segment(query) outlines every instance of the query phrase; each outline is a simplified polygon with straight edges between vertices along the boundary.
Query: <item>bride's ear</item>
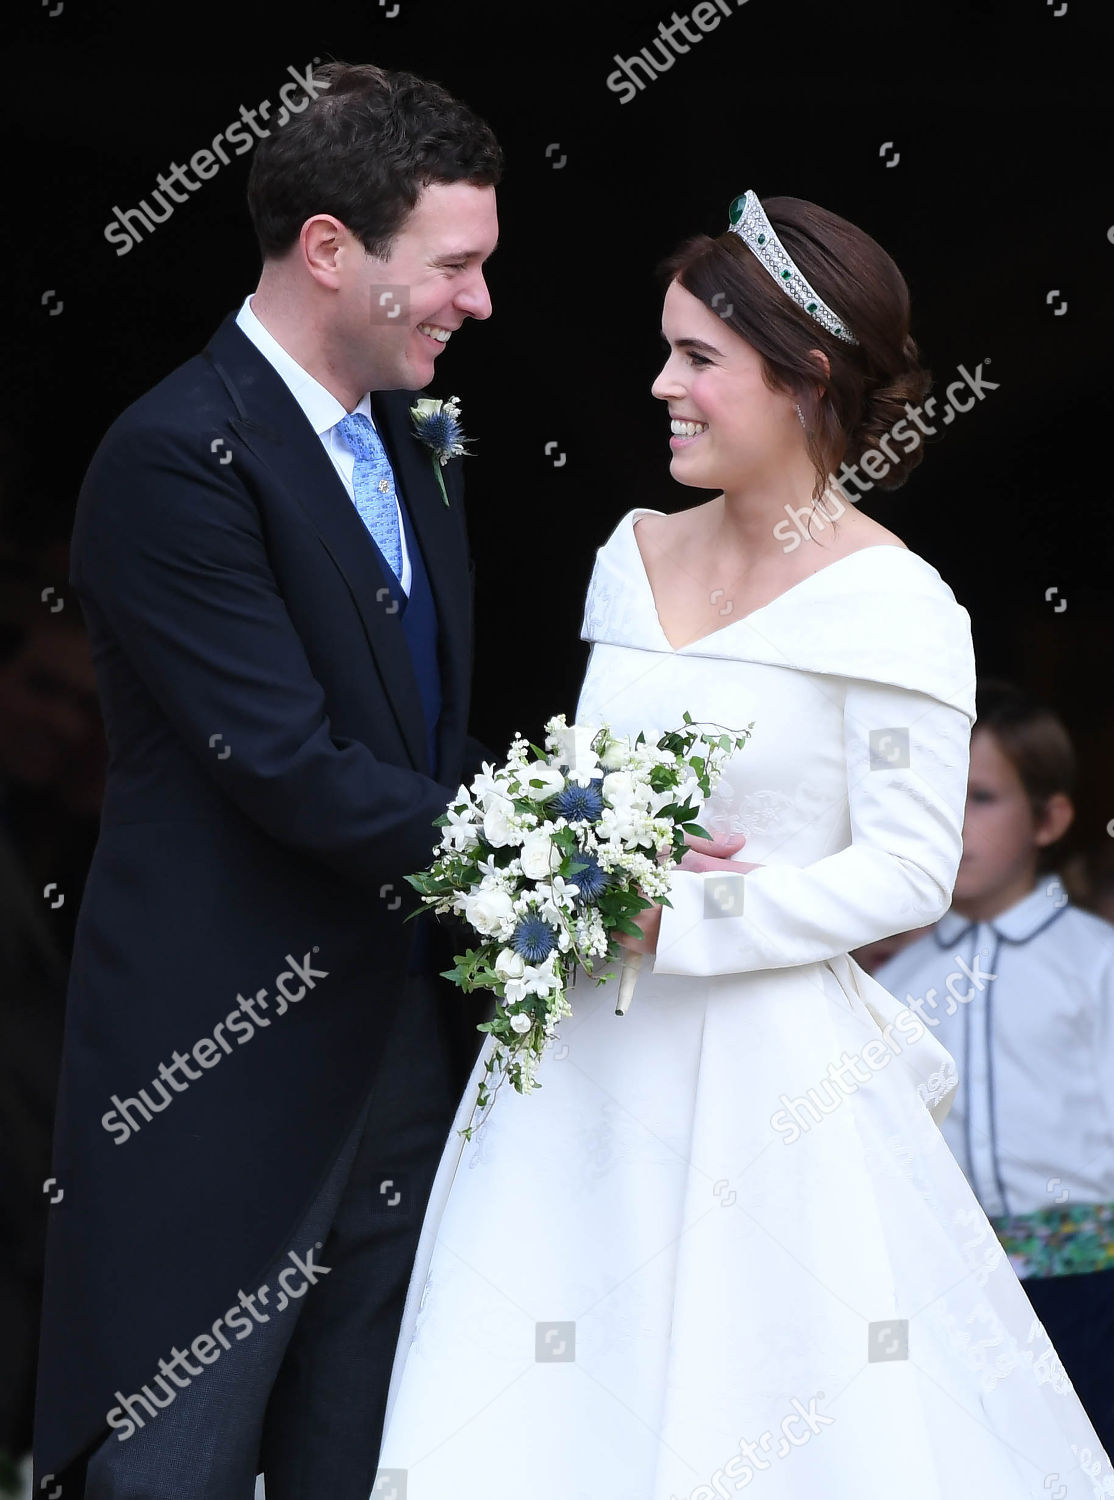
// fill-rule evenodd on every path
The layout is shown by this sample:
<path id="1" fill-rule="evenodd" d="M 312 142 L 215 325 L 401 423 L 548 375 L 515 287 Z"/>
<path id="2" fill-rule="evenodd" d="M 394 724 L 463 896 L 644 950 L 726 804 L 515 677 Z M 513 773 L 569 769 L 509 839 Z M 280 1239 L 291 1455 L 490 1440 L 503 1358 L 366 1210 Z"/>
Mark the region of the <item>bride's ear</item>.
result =
<path id="1" fill-rule="evenodd" d="M 831 370 L 829 358 L 823 351 L 815 348 L 809 351 L 811 360 L 822 369 L 824 384 L 818 391 L 818 397 L 822 397 L 825 389 L 831 378 Z"/>

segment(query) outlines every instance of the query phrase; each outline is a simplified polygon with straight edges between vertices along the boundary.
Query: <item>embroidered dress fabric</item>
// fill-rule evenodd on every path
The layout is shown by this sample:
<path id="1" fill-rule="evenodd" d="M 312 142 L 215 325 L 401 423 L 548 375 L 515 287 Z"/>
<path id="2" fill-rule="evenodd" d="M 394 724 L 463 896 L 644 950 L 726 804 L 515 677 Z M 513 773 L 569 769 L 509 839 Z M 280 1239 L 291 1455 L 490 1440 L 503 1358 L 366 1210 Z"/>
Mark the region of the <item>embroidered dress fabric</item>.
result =
<path id="1" fill-rule="evenodd" d="M 936 920 L 947 907 L 960 853 L 975 686 L 969 619 L 934 567 L 904 548 L 873 546 L 822 568 L 767 605 L 676 651 L 662 633 L 629 513 L 597 556 L 581 633 L 593 647 L 575 718 L 631 734 L 677 727 L 683 714 L 753 735 L 730 763 L 701 820 L 710 830 L 746 833 L 739 859 L 764 867 L 739 876 L 678 872 L 653 973 L 646 965 L 628 1015 L 614 1016 L 616 980 L 597 987 L 582 976 L 530 1096 L 504 1088 L 470 1143 L 462 1140 L 490 1043 L 482 1048 L 434 1183 L 402 1323 L 379 1468 L 416 1500 L 709 1500 L 749 1486 L 766 1500 L 1048 1500 L 1050 1473 L 1061 1500 L 1114 1494 L 1114 1478 L 1091 1427 L 992 1230 L 939 1132 L 957 1082 L 953 1061 L 924 1025 L 847 955 L 858 944 Z"/>

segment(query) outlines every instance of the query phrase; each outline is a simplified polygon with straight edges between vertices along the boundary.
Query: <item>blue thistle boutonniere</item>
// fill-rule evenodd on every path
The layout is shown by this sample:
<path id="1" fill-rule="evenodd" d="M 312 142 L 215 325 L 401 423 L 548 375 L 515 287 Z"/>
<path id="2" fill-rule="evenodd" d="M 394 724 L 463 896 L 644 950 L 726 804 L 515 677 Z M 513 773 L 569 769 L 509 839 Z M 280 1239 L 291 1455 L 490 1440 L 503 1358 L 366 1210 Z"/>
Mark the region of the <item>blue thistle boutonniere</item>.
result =
<path id="1" fill-rule="evenodd" d="M 431 450 L 435 473 L 446 507 L 449 502 L 441 470 L 454 457 L 466 456 L 468 451 L 460 421 L 459 397 L 453 396 L 444 401 L 424 397 L 409 408 L 417 437 Z"/>

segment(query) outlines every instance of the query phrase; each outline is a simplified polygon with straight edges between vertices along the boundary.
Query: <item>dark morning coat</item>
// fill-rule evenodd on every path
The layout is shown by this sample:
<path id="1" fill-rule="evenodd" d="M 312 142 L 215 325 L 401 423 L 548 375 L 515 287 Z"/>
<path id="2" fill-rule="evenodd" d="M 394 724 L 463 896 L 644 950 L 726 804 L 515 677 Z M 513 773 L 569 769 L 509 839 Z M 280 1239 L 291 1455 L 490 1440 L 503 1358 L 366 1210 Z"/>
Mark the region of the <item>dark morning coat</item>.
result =
<path id="1" fill-rule="evenodd" d="M 444 470 L 450 504 L 444 505 L 429 452 L 410 430 L 411 392 L 376 393 L 371 400 L 437 601 L 442 701 L 437 780 L 431 779 L 417 680 L 386 569 L 322 445 L 287 386 L 229 316 L 206 348 L 130 407 L 112 426 L 95 455 L 78 499 L 70 568 L 90 634 L 111 757 L 100 834 L 80 911 L 69 989 L 52 1171 L 64 1196 L 51 1208 L 36 1420 L 36 1474 L 55 1473 L 107 1434 L 107 1411 L 158 1373 L 158 1359 L 188 1345 L 262 1276 L 294 1231 L 364 1100 L 403 985 L 416 923 L 402 924 L 415 899 L 402 877 L 427 863 L 438 836 L 431 824 L 463 777 L 477 769 L 477 746 L 466 738 L 472 642 L 471 583 L 458 460 Z M 157 1079 L 162 1062 L 185 1087 L 128 1136 L 108 1112 Z M 240 1023 L 226 1025 L 200 1067 L 191 1050 L 237 1011 Z M 239 995 L 270 1023 L 247 1032 Z"/>

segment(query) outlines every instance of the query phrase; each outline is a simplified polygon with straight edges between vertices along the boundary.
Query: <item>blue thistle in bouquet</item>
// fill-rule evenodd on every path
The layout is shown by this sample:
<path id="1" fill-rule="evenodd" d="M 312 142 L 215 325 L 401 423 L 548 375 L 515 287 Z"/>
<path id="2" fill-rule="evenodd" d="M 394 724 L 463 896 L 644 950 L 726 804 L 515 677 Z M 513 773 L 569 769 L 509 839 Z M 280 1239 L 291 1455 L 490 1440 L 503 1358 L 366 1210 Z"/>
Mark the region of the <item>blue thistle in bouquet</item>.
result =
<path id="1" fill-rule="evenodd" d="M 532 964 L 538 964 L 546 959 L 555 946 L 556 934 L 553 928 L 539 916 L 528 915 L 520 921 L 511 938 L 511 947 L 520 957 Z"/>
<path id="2" fill-rule="evenodd" d="M 597 901 L 607 888 L 610 882 L 610 876 L 603 869 L 594 855 L 583 853 L 574 861 L 571 868 L 572 878 L 578 889 L 580 904 L 591 904 Z"/>
<path id="3" fill-rule="evenodd" d="M 602 814 L 604 806 L 603 794 L 598 785 L 593 782 L 584 787 L 571 781 L 554 799 L 551 806 L 555 814 L 566 819 L 570 824 L 580 822 L 596 822 Z"/>
<path id="4" fill-rule="evenodd" d="M 615 934 L 641 935 L 634 919 L 655 901 L 667 904 L 672 870 L 684 855 L 686 834 L 707 835 L 695 820 L 730 756 L 744 748 L 751 729 L 706 734 L 685 714 L 683 728 L 654 738 L 613 736 L 608 726 L 567 725 L 562 715 L 547 722 L 544 750 L 516 734 L 504 766 L 484 765 L 469 787 L 462 786 L 437 822 L 442 846 L 428 868 L 405 878 L 434 913 L 462 918 L 477 940 L 444 975 L 467 993 L 484 988 L 496 994 L 495 1016 L 478 1027 L 493 1038 L 475 1106 L 482 1115 L 505 1080 L 521 1094 L 539 1087 L 535 1072 L 561 1018 L 572 1013 L 566 993 L 579 967 L 599 983 L 615 976 L 608 964 L 624 957 Z M 616 1013 L 625 1013 L 637 966 L 626 960 Z M 477 1122 L 475 1114 L 463 1134 L 470 1138 Z"/>

